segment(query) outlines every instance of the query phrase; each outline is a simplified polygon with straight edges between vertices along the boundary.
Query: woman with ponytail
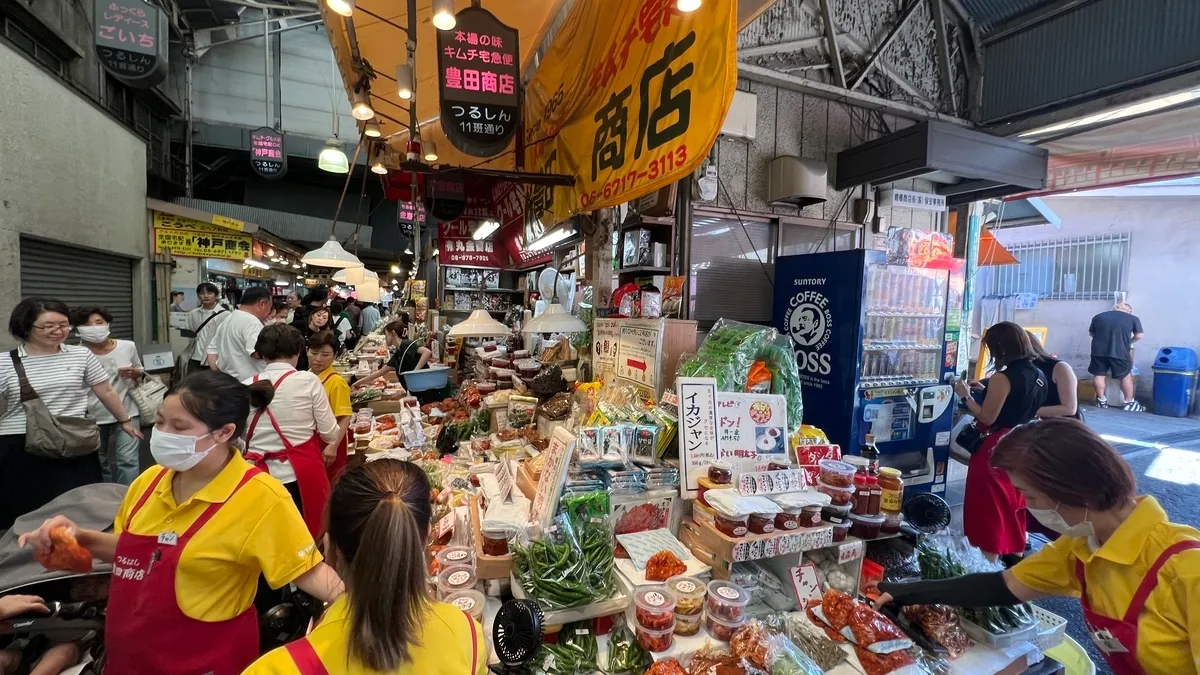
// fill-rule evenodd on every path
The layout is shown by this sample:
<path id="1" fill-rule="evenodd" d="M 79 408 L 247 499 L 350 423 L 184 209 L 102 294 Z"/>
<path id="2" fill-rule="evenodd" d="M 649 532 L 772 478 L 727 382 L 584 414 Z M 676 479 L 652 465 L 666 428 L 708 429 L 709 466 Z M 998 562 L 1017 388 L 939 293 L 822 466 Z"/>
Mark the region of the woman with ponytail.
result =
<path id="1" fill-rule="evenodd" d="M 157 464 L 133 481 L 117 514 L 112 533 L 81 529 L 63 515 L 50 518 L 38 530 L 20 536 L 20 544 L 46 554 L 54 545 L 51 534 L 63 527 L 95 558 L 113 564 L 105 630 L 106 675 L 176 675 L 184 673 L 238 674 L 259 655 L 258 622 L 253 602 L 261 574 L 274 589 L 290 583 L 322 601 L 331 601 L 342 592 L 341 580 L 323 560 L 288 491 L 274 478 L 244 461 L 232 443 L 244 434 L 251 407 L 268 406 L 274 391 L 267 381 L 248 387 L 225 373 L 206 371 L 190 376 L 165 398 L 157 414 L 149 446 Z"/>
<path id="2" fill-rule="evenodd" d="M 333 603 L 317 627 L 305 638 L 268 653 L 246 670 L 246 675 L 484 675 L 486 671 L 486 648 L 482 628 L 472 617 L 451 604 L 433 601 L 427 588 L 424 554 L 431 520 L 430 485 L 424 472 L 413 463 L 383 458 L 348 469 L 334 486 L 329 505 L 325 552 L 346 583 L 346 594 Z"/>

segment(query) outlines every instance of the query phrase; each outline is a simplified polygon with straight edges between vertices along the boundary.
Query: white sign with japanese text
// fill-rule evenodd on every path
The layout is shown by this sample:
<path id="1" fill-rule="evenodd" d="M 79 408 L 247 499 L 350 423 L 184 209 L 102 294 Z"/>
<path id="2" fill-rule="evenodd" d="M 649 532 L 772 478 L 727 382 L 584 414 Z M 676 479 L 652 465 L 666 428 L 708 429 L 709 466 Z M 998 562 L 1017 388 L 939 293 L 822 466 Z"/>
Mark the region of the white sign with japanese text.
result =
<path id="1" fill-rule="evenodd" d="M 795 596 L 801 607 L 806 607 L 811 600 L 820 599 L 823 594 L 816 568 L 813 563 L 806 563 L 796 567 L 788 568 L 789 577 Z"/>
<path id="2" fill-rule="evenodd" d="M 879 206 L 894 206 L 941 212 L 947 211 L 946 197 L 942 195 L 896 189 L 887 189 L 880 191 Z"/>
<path id="3" fill-rule="evenodd" d="M 596 318 L 593 324 L 593 349 L 592 354 L 594 379 L 601 379 L 607 382 L 611 381 L 616 372 L 617 354 L 620 320 L 616 319 L 602 319 Z"/>
<path id="4" fill-rule="evenodd" d="M 641 325 L 635 325 L 629 321 L 622 321 L 619 326 L 618 344 L 616 358 L 616 376 L 651 389 L 657 393 L 660 375 L 658 359 L 662 336 L 660 322 L 647 322 Z"/>
<path id="5" fill-rule="evenodd" d="M 680 446 L 682 478 L 681 487 L 687 498 L 694 497 L 698 487 L 697 480 L 706 474 L 707 468 L 718 456 L 716 413 L 717 390 L 715 378 L 680 377 L 675 380 L 679 408 L 678 437 Z"/>
<path id="6" fill-rule="evenodd" d="M 542 472 L 538 482 L 531 512 L 532 519 L 544 528 L 552 524 L 567 477 L 568 469 L 577 438 L 563 427 L 558 427 L 553 432 L 550 443 L 545 453 L 545 459 Z"/>
<path id="7" fill-rule="evenodd" d="M 730 463 L 735 475 L 745 472 L 766 471 L 771 460 L 787 461 L 787 437 L 786 402 L 783 395 L 719 392 L 717 396 L 716 414 L 718 427 L 719 459 Z"/>

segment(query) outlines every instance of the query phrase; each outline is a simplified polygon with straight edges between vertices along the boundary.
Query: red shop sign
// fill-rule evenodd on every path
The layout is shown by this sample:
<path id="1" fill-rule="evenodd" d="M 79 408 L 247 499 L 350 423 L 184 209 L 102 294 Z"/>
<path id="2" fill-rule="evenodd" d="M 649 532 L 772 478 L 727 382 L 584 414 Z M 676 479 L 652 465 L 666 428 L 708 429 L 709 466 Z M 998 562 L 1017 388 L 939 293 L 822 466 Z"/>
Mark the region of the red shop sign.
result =
<path id="1" fill-rule="evenodd" d="M 522 188 L 518 184 L 500 180 L 492 186 L 492 206 L 497 219 L 501 226 L 495 238 L 503 243 L 516 267 L 523 268 L 548 263 L 553 260 L 553 254 L 550 248 L 533 254 L 525 249 L 526 236 L 525 219 L 525 201 Z"/>
<path id="2" fill-rule="evenodd" d="M 509 257 L 504 247 L 494 235 L 488 239 L 477 241 L 471 237 L 482 222 L 493 218 L 490 201 L 485 197 L 467 196 L 463 217 L 447 222 L 438 223 L 439 265 L 457 265 L 496 268 L 504 268 L 509 266 Z"/>

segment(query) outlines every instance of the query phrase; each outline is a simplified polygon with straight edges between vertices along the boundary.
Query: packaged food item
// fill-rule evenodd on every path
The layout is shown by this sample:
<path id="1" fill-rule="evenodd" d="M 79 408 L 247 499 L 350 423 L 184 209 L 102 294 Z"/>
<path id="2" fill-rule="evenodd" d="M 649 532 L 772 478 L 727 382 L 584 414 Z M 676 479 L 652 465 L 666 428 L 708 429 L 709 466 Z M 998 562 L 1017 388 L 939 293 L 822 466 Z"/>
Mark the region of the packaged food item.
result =
<path id="1" fill-rule="evenodd" d="M 882 498 L 882 487 L 879 485 L 877 476 L 872 475 L 868 475 L 866 479 L 867 485 L 870 490 L 870 494 L 867 513 L 869 515 L 879 515 L 880 509 Z"/>
<path id="2" fill-rule="evenodd" d="M 733 634 L 730 640 L 730 648 L 733 655 L 746 659 L 758 668 L 767 669 L 774 660 L 774 654 L 769 635 L 764 627 L 756 620 L 750 620 Z"/>
<path id="3" fill-rule="evenodd" d="M 850 534 L 861 539 L 873 539 L 878 537 L 885 519 L 883 515 L 871 516 L 850 513 L 851 525 Z"/>
<path id="4" fill-rule="evenodd" d="M 748 374 L 744 392 L 749 393 L 767 394 L 771 392 L 772 373 L 763 361 L 755 361 L 752 365 Z"/>
<path id="5" fill-rule="evenodd" d="M 633 440 L 631 456 L 632 461 L 641 465 L 652 466 L 656 463 L 657 455 L 657 442 L 658 428 L 653 425 L 638 424 L 633 426 Z"/>
<path id="6" fill-rule="evenodd" d="M 741 537 L 746 535 L 748 531 L 747 517 L 732 517 L 716 512 L 714 519 L 714 524 L 719 531 L 730 537 Z"/>
<path id="7" fill-rule="evenodd" d="M 744 615 L 734 620 L 725 620 L 713 615 L 706 611 L 704 615 L 704 623 L 708 634 L 712 639 L 724 642 L 729 642 L 732 638 L 735 632 L 746 622 Z"/>
<path id="8" fill-rule="evenodd" d="M 675 609 L 676 616 L 683 615 L 698 615 L 702 612 L 707 589 L 705 584 L 698 579 L 689 576 L 677 575 L 667 580 L 666 585 L 675 595 L 677 603 Z"/>
<path id="9" fill-rule="evenodd" d="M 818 462 L 820 481 L 832 487 L 845 488 L 851 487 L 855 471 L 854 466 L 842 461 L 830 459 L 823 459 Z"/>
<path id="10" fill-rule="evenodd" d="M 697 634 L 702 623 L 703 617 L 703 612 L 692 614 L 681 614 L 677 612 L 675 615 L 675 634 L 681 636 L 691 636 Z"/>
<path id="11" fill-rule="evenodd" d="M 445 602 L 449 603 L 466 612 L 482 624 L 485 601 L 485 596 L 477 590 L 469 589 L 469 590 L 453 593 L 449 595 L 445 598 Z"/>
<path id="12" fill-rule="evenodd" d="M 536 398 L 523 396 L 510 396 L 508 407 L 508 422 L 510 427 L 517 429 L 522 428 L 533 422 L 537 407 L 538 401 Z"/>
<path id="13" fill-rule="evenodd" d="M 466 566 L 454 566 L 443 569 L 437 576 L 437 586 L 439 597 L 444 598 L 452 594 L 473 588 L 477 582 L 477 578 L 473 568 Z"/>
<path id="14" fill-rule="evenodd" d="M 665 630 L 673 626 L 674 622 L 674 612 L 677 604 L 674 594 L 662 583 L 637 587 L 634 596 L 636 620 L 639 626 L 658 631 Z"/>
<path id="15" fill-rule="evenodd" d="M 663 550 L 655 553 L 648 559 L 645 572 L 646 580 L 659 582 L 667 580 L 686 571 L 686 566 L 672 551 Z"/>
<path id="16" fill-rule="evenodd" d="M 688 673 L 680 664 L 676 659 L 673 658 L 662 661 L 656 662 L 645 672 L 645 675 L 688 675 Z"/>
<path id="17" fill-rule="evenodd" d="M 816 527 L 820 525 L 822 521 L 821 516 L 823 506 L 818 505 L 811 505 L 803 507 L 800 521 L 800 525 L 807 528 Z"/>
<path id="18" fill-rule="evenodd" d="M 774 519 L 774 514 L 753 513 L 747 518 L 747 527 L 750 532 L 757 534 L 767 534 L 773 532 L 775 528 Z"/>
<path id="19" fill-rule="evenodd" d="M 775 516 L 775 527 L 779 530 L 794 530 L 800 527 L 800 517 L 803 511 L 803 507 L 799 508 L 785 509 Z M 818 514 L 820 508 L 818 506 Z"/>
<path id="20" fill-rule="evenodd" d="M 481 545 L 482 551 L 485 555 L 494 556 L 505 556 L 509 554 L 508 541 L 513 533 L 510 529 L 481 529 Z"/>
<path id="21" fill-rule="evenodd" d="M 668 651 L 673 645 L 673 641 L 675 630 L 673 615 L 670 626 L 662 630 L 654 630 L 644 626 L 638 625 L 635 628 L 635 632 L 638 643 L 646 650 L 655 653 Z"/>
<path id="22" fill-rule="evenodd" d="M 745 608 L 749 604 L 751 597 L 749 593 L 737 585 L 723 580 L 711 580 L 707 587 L 707 593 L 706 612 L 724 621 L 739 621 L 744 618 Z"/>
<path id="23" fill-rule="evenodd" d="M 900 470 L 892 467 L 880 467 L 877 480 L 881 490 L 880 513 L 899 513 L 903 505 L 904 484 Z"/>
<path id="24" fill-rule="evenodd" d="M 465 566 L 474 569 L 475 563 L 472 550 L 464 546 L 450 546 L 436 553 L 435 559 L 439 569 L 449 568 L 455 566 Z"/>
<path id="25" fill-rule="evenodd" d="M 618 424 L 600 428 L 600 445 L 603 462 L 624 465 L 629 456 L 629 448 L 632 437 L 632 425 L 624 424 Z"/>
<path id="26" fill-rule="evenodd" d="M 841 542 L 845 540 L 849 534 L 852 524 L 848 517 L 843 515 L 836 515 L 828 517 L 828 522 L 833 525 L 832 532 L 833 542 Z"/>
<path id="27" fill-rule="evenodd" d="M 884 512 L 879 514 L 885 519 L 880 529 L 880 535 L 886 535 L 895 534 L 899 532 L 903 521 L 903 515 L 899 512 Z"/>
<path id="28" fill-rule="evenodd" d="M 847 619 L 847 625 L 857 645 L 877 654 L 887 654 L 912 648 L 915 644 L 904 632 L 889 619 L 865 604 L 855 603 Z"/>
<path id="29" fill-rule="evenodd" d="M 662 299 L 661 294 L 654 286 L 642 288 L 639 294 L 639 310 L 641 318 L 660 318 L 662 315 Z"/>
<path id="30" fill-rule="evenodd" d="M 720 489 L 731 489 L 735 486 L 728 484 L 719 484 L 715 483 L 706 476 L 702 476 L 697 481 L 698 487 L 697 498 L 700 503 L 706 506 L 711 506 L 706 498 L 706 494 L 709 490 Z"/>
<path id="31" fill-rule="evenodd" d="M 613 628 L 609 635 L 609 651 L 608 672 L 618 675 L 628 673 L 634 674 L 643 672 L 654 663 L 649 653 L 640 646 L 626 621 L 624 613 L 620 613 L 614 619 Z M 681 675 L 687 675 L 681 669 Z"/>
<path id="32" fill-rule="evenodd" d="M 791 470 L 795 470 L 799 468 L 797 464 L 790 462 L 778 460 L 771 460 L 768 464 L 768 471 Z"/>
<path id="33" fill-rule="evenodd" d="M 864 476 L 869 474 L 869 461 L 865 458 L 859 455 L 846 455 L 840 460 L 855 467 L 856 475 L 860 475 Z"/>
<path id="34" fill-rule="evenodd" d="M 904 607 L 903 612 L 906 618 L 915 623 L 935 642 L 945 648 L 951 659 L 959 658 L 973 643 L 962 629 L 959 615 L 953 608 L 941 605 L 913 605 Z"/>
<path id="35" fill-rule="evenodd" d="M 863 474 L 856 474 L 854 478 L 854 492 L 852 504 L 852 511 L 864 515 L 870 515 L 869 511 L 870 495 L 870 488 L 867 483 L 867 475 Z"/>
<path id="36" fill-rule="evenodd" d="M 877 654 L 869 650 L 856 645 L 855 652 L 866 675 L 888 675 L 915 664 L 914 660 L 906 651 L 898 651 L 887 654 Z"/>
<path id="37" fill-rule="evenodd" d="M 50 532 L 51 547 L 44 552 L 35 552 L 34 559 L 48 571 L 67 571 L 85 574 L 91 572 L 93 568 L 92 556 L 88 550 L 79 545 L 75 537 L 67 526 L 54 527 Z"/>
<path id="38" fill-rule="evenodd" d="M 839 487 L 831 486 L 819 481 L 817 485 L 818 491 L 829 496 L 831 500 L 831 504 L 837 506 L 850 506 L 853 502 L 855 490 L 854 486 L 848 487 Z"/>
<path id="39" fill-rule="evenodd" d="M 707 471 L 707 477 L 714 483 L 720 485 L 732 484 L 732 468 L 728 463 L 721 461 L 715 461 L 709 464 Z"/>

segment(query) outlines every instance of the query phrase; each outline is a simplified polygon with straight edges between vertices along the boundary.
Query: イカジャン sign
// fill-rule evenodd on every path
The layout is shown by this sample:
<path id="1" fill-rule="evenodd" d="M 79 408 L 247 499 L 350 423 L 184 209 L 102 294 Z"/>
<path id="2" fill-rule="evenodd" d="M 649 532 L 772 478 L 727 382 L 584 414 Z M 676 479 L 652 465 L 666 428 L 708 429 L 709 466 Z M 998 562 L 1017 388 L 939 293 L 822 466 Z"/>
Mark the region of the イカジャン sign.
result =
<path id="1" fill-rule="evenodd" d="M 167 75 L 168 43 L 168 23 L 166 13 L 144 0 L 94 0 L 94 48 L 102 66 L 127 84 L 140 88 L 152 87 L 164 81 Z"/>
<path id="2" fill-rule="evenodd" d="M 460 150 L 473 156 L 488 157 L 502 152 L 509 144 L 520 121 L 520 57 L 518 32 L 502 23 L 486 9 L 469 7 L 456 14 L 456 27 L 450 31 L 437 31 L 437 38 L 441 125 L 451 143 Z"/>
<path id="3" fill-rule="evenodd" d="M 282 178 L 287 170 L 287 157 L 282 133 L 268 127 L 264 127 L 252 131 L 250 135 L 251 144 L 250 155 L 252 167 L 258 175 L 270 179 Z"/>
<path id="4" fill-rule="evenodd" d="M 688 493 L 694 493 L 698 487 L 698 479 L 706 473 L 708 466 L 718 458 L 718 430 L 716 418 L 716 380 L 712 378 L 678 377 L 676 381 L 676 391 L 678 395 L 678 435 L 681 458 L 681 488 Z"/>
<path id="5" fill-rule="evenodd" d="M 555 224 L 575 212 L 613 206 L 657 189 L 692 173 L 706 159 L 731 103 L 737 80 L 736 48 L 737 2 L 705 2 L 694 12 L 682 13 L 671 0 L 633 0 L 575 3 L 524 92 L 525 164 L 527 170 L 575 176 L 574 186 L 532 189 L 526 219 Z"/>

